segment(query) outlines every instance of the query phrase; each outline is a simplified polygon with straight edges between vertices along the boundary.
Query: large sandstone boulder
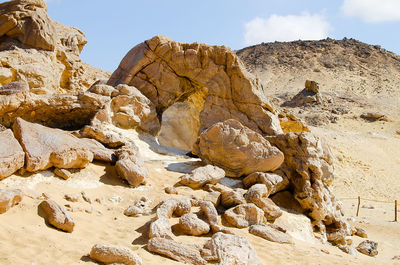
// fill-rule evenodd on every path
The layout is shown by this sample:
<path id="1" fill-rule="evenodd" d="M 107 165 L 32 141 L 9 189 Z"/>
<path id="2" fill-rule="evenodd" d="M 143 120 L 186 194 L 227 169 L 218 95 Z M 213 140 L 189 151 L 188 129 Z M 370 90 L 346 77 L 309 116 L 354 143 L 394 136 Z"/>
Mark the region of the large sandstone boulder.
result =
<path id="1" fill-rule="evenodd" d="M 27 121 L 38 123 L 49 127 L 53 127 L 65 129 L 76 129 L 81 128 L 84 124 L 89 124 L 92 118 L 104 105 L 108 98 L 91 93 L 72 93 L 64 94 L 42 95 L 38 95 L 28 92 L 9 95 L 0 95 L 0 123 L 6 127 L 11 127 L 15 120 L 19 117 Z"/>
<path id="2" fill-rule="evenodd" d="M 0 132 L 0 180 L 9 176 L 24 166 L 25 154 L 21 146 L 14 136 L 10 129 Z"/>
<path id="3" fill-rule="evenodd" d="M 83 33 L 78 29 L 66 26 L 51 20 L 47 14 L 47 7 L 44 0 L 15 0 L 0 4 L 0 36 L 2 40 L 0 44 L 0 86 L 13 81 L 25 81 L 29 84 L 29 88 L 36 93 L 41 93 L 84 90 L 99 78 L 108 78 L 108 73 L 85 64 L 81 61 L 79 55 L 87 41 Z"/>
<path id="4" fill-rule="evenodd" d="M 200 132 L 218 122 L 230 119 L 236 119 L 251 129 L 259 133 L 274 134 L 282 132 L 277 116 L 273 113 L 273 109 L 264 94 L 262 86 L 252 75 L 248 73 L 239 58 L 228 48 L 224 46 L 212 46 L 198 43 L 188 44 L 176 42 L 166 37 L 157 36 L 138 45 L 129 51 L 109 80 L 108 85 L 115 86 L 119 84 L 125 84 L 137 87 L 155 106 L 159 117 L 169 107 L 177 102 L 187 102 L 200 111 Z"/>
<path id="5" fill-rule="evenodd" d="M 220 167 L 225 170 L 227 176 L 232 177 L 239 177 L 243 175 L 247 175 L 259 171 L 272 171 L 278 168 L 284 160 L 284 155 L 280 150 L 273 146 L 258 133 L 244 126 L 238 120 L 230 119 L 223 122 L 218 122 L 206 130 L 201 133 L 194 149 L 194 153 L 207 163 Z"/>
<path id="6" fill-rule="evenodd" d="M 334 177 L 333 158 L 331 151 L 325 142 L 312 134 L 307 132 L 301 133 L 291 133 L 266 137 L 269 141 L 285 153 L 285 161 L 282 169 L 289 180 L 294 189 L 294 196 L 301 206 L 314 221 L 314 225 L 318 226 L 323 235 L 327 231 L 327 238 L 332 240 L 335 243 L 343 242 L 345 237 L 351 234 L 349 225 L 344 219 L 341 209 L 341 205 L 336 199 L 330 187 Z M 330 237 L 330 234 L 335 235 Z"/>
<path id="7" fill-rule="evenodd" d="M 60 168 L 83 168 L 93 160 L 93 154 L 80 140 L 80 139 L 62 130 L 45 127 L 39 124 L 30 123 L 18 117 L 13 126 L 14 134 L 22 146 L 26 154 L 26 160 L 25 162 L 26 170 L 30 172 L 47 169 L 53 166 Z"/>
<path id="8" fill-rule="evenodd" d="M 244 237 L 237 235 L 233 235 L 221 233 L 216 233 L 210 240 L 205 243 L 201 253 L 203 258 L 208 261 L 214 262 L 218 262 L 218 264 L 231 264 L 254 265 L 261 265 L 262 263 L 259 258 L 253 247 Z"/>

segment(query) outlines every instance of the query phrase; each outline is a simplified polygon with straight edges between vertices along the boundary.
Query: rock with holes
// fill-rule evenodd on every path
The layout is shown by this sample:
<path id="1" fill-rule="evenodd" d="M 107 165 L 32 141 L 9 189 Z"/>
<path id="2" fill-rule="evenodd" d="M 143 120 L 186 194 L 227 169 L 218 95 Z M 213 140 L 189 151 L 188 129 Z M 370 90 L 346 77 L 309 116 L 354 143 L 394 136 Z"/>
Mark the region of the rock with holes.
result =
<path id="1" fill-rule="evenodd" d="M 201 235 L 206 234 L 210 231 L 210 225 L 205 222 L 199 218 L 196 214 L 192 213 L 187 213 L 179 218 L 179 227 L 185 234 L 190 235 L 197 236 Z"/>
<path id="2" fill-rule="evenodd" d="M 64 207 L 59 205 L 55 202 L 51 200 L 48 199 L 43 201 L 39 204 L 39 208 L 44 212 L 45 217 L 49 224 L 59 229 L 70 233 L 73 231 L 75 224 L 74 220 L 71 218 Z"/>
<path id="3" fill-rule="evenodd" d="M 230 119 L 237 119 L 246 126 L 260 133 L 273 134 L 282 133 L 277 116 L 273 113 L 273 109 L 265 96 L 261 85 L 245 68 L 234 52 L 224 46 L 212 46 L 197 43 L 189 44 L 176 42 L 166 37 L 157 36 L 138 45 L 129 51 L 107 83 L 113 86 L 124 84 L 137 87 L 154 104 L 159 116 L 169 107 L 177 102 L 186 102 L 198 109 L 200 126 L 200 132 L 218 122 Z"/>
<path id="4" fill-rule="evenodd" d="M 148 241 L 147 245 L 147 249 L 152 252 L 166 256 L 170 258 L 179 262 L 198 265 L 201 264 L 207 264 L 200 254 L 200 247 L 193 245 L 184 244 L 173 240 L 157 237 L 156 238 L 152 238 Z"/>
<path id="5" fill-rule="evenodd" d="M 200 188 L 206 184 L 212 184 L 212 185 L 217 183 L 225 177 L 225 171 L 222 169 L 218 167 L 210 165 L 206 165 L 206 166 L 196 168 L 188 174 L 186 174 L 180 177 L 180 179 L 179 183 L 190 187 L 193 189 L 197 189 Z"/>
<path id="6" fill-rule="evenodd" d="M 254 204 L 253 203 L 250 203 L 246 204 L 242 204 L 234 207 L 225 211 L 224 216 L 225 220 L 232 225 L 239 228 L 244 228 L 250 226 L 254 224 L 261 224 L 265 222 L 264 212 Z"/>
<path id="7" fill-rule="evenodd" d="M 24 166 L 25 158 L 25 154 L 21 146 L 14 136 L 12 131 L 9 129 L 0 132 L 0 180 L 5 178 L 11 175 L 19 169 Z"/>
<path id="8" fill-rule="evenodd" d="M 25 161 L 26 171 L 33 172 L 40 170 L 44 170 L 53 166 L 59 168 L 83 168 L 93 160 L 93 153 L 85 147 L 80 140 L 80 139 L 62 130 L 45 127 L 39 124 L 30 123 L 18 117 L 13 126 L 14 135 L 21 144 L 26 154 L 26 163 Z"/>
<path id="9" fill-rule="evenodd" d="M 175 237 L 171 230 L 171 225 L 169 221 L 173 214 L 180 216 L 190 212 L 192 204 L 190 199 L 181 198 L 183 199 L 172 198 L 174 199 L 168 199 L 162 202 L 157 209 L 156 216 L 156 220 L 151 223 L 150 228 L 149 234 L 149 238 L 158 237 L 169 239 L 174 239 Z"/>
<path id="10" fill-rule="evenodd" d="M 378 249 L 377 251 L 378 243 L 373 241 L 367 240 L 366 240 L 362 242 L 355 248 L 361 253 L 369 256 L 373 256 L 371 257 L 378 255 Z"/>
<path id="11" fill-rule="evenodd" d="M 9 210 L 12 207 L 18 204 L 22 199 L 22 192 L 19 190 L 14 190 L 0 189 L 0 214 L 2 214 Z"/>
<path id="12" fill-rule="evenodd" d="M 294 243 L 294 242 L 291 236 L 287 234 L 285 230 L 277 226 L 269 224 L 265 224 L 263 225 L 252 225 L 249 229 L 249 233 L 250 233 L 263 238 L 269 241 L 270 241 L 282 244 L 290 244 Z"/>
<path id="13" fill-rule="evenodd" d="M 121 178 L 126 180 L 131 187 L 136 187 L 142 184 L 146 184 L 148 176 L 149 176 L 149 172 L 143 160 L 140 158 L 135 150 L 128 148 L 120 149 L 116 152 L 118 159 L 116 163 L 116 169 L 118 174 Z"/>
<path id="14" fill-rule="evenodd" d="M 291 133 L 274 136 L 268 136 L 265 138 L 285 153 L 285 161 L 281 169 L 288 178 L 293 189 L 294 198 L 298 201 L 302 208 L 313 221 L 314 226 L 318 226 L 323 236 L 330 240 L 335 244 L 341 244 L 346 241 L 345 238 L 351 234 L 350 227 L 346 220 L 344 219 L 340 204 L 336 199 L 329 186 L 331 185 L 334 178 L 333 156 L 328 146 L 323 140 L 308 132 Z"/>
<path id="15" fill-rule="evenodd" d="M 284 159 L 284 155 L 278 148 L 274 147 L 258 133 L 241 124 L 239 121 L 231 119 L 223 122 L 216 123 L 206 130 L 201 133 L 198 139 L 194 153 L 198 155 L 205 162 L 219 167 L 225 170 L 227 176 L 232 177 L 238 177 L 260 171 L 273 171 L 280 167 Z"/>
<path id="16" fill-rule="evenodd" d="M 267 188 L 266 185 L 262 184 L 254 184 L 248 191 L 245 195 L 247 202 L 252 203 L 253 203 L 258 207 L 264 211 L 267 220 L 272 222 L 276 219 L 282 215 L 282 211 L 280 209 L 272 200 L 268 198 L 269 193 Z"/>
<path id="17" fill-rule="evenodd" d="M 244 237 L 237 235 L 233 235 L 221 233 L 215 233 L 211 239 L 204 244 L 204 247 L 201 252 L 203 258 L 208 261 L 212 262 L 216 262 L 219 264 L 232 264 L 255 265 L 261 265 L 262 263 L 253 247 Z"/>
<path id="18" fill-rule="evenodd" d="M 142 265 L 142 259 L 135 253 L 130 249 L 126 247 L 112 245 L 106 244 L 97 244 L 92 247 L 90 254 L 90 258 L 98 262 L 106 264 L 115 264 L 136 265 Z"/>

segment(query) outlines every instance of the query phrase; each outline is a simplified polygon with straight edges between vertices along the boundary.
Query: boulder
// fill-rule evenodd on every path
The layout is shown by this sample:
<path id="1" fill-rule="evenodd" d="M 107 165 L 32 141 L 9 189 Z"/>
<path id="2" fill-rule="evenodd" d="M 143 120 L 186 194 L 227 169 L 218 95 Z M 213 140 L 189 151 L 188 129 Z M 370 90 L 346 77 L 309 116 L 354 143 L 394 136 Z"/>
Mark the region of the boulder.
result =
<path id="1" fill-rule="evenodd" d="M 309 105 L 320 104 L 322 103 L 322 96 L 320 92 L 319 93 L 319 88 L 318 84 L 314 81 L 306 80 L 305 84 L 305 88 L 297 94 L 289 101 L 284 103 L 283 106 L 297 107 L 305 105 Z"/>
<path id="2" fill-rule="evenodd" d="M 313 220 L 313 224 L 319 227 L 322 235 L 335 240 L 340 240 L 337 243 L 345 241 L 345 237 L 351 235 L 350 227 L 346 220 L 344 220 L 341 208 L 341 204 L 337 201 L 329 186 L 331 185 L 334 178 L 333 157 L 328 145 L 321 139 L 307 132 L 301 133 L 291 133 L 266 137 L 270 142 L 284 152 L 285 156 L 285 162 L 281 168 L 288 178 L 293 189 L 294 196 L 306 213 Z M 339 238 L 338 233 L 342 235 Z M 332 236 L 328 235 L 332 232 Z"/>
<path id="3" fill-rule="evenodd" d="M 98 78 L 109 78 L 109 73 L 92 67 L 82 62 L 80 58 L 80 53 L 87 42 L 84 34 L 78 29 L 63 25 L 50 19 L 47 13 L 47 7 L 44 0 L 15 0 L 0 4 L 0 36 L 2 40 L 0 44 L 0 85 L 4 85 L 14 81 L 24 81 L 28 83 L 30 90 L 38 94 L 58 92 L 85 90 Z"/>
<path id="4" fill-rule="evenodd" d="M 221 233 L 215 233 L 213 237 L 204 244 L 204 248 L 201 250 L 201 254 L 204 259 L 211 262 L 218 262 L 218 264 L 232 264 L 255 265 L 261 265 L 262 263 L 259 258 L 253 247 L 244 237 L 237 235 L 233 235 Z"/>
<path id="5" fill-rule="evenodd" d="M 255 172 L 243 178 L 243 183 L 246 188 L 249 188 L 255 184 L 256 184 L 260 183 L 265 185 L 267 189 L 267 197 L 276 193 L 283 190 L 287 189 L 289 185 L 289 181 L 285 174 L 281 174 L 281 175 L 273 173 L 263 172 Z"/>
<path id="6" fill-rule="evenodd" d="M 243 175 L 248 175 L 254 172 L 272 171 L 277 169 L 282 163 L 284 159 L 284 155 L 280 150 L 273 146 L 258 133 L 244 126 L 237 120 L 230 119 L 223 122 L 219 122 L 213 125 L 209 128 L 201 133 L 194 148 L 194 153 L 207 163 L 217 166 L 225 170 L 227 176 L 232 177 L 239 177 Z"/>
<path id="7" fill-rule="evenodd" d="M 125 145 L 128 141 L 125 138 L 111 130 L 109 130 L 103 126 L 102 125 L 104 124 L 97 124 L 93 125 L 88 125 L 83 127 L 79 132 L 80 137 L 84 137 L 94 139 L 108 147 L 113 148 L 118 148 Z"/>
<path id="8" fill-rule="evenodd" d="M 373 241 L 367 240 L 366 240 L 362 242 L 355 248 L 361 253 L 369 256 L 373 256 L 371 257 L 378 255 L 378 249 L 377 251 L 378 243 Z"/>
<path id="9" fill-rule="evenodd" d="M 192 213 L 187 213 L 179 218 L 179 229 L 188 235 L 198 236 L 200 235 L 207 234 L 210 230 L 210 226 L 205 222 L 199 218 L 196 214 Z"/>
<path id="10" fill-rule="evenodd" d="M 263 238 L 269 241 L 278 243 L 283 244 L 294 244 L 293 240 L 290 235 L 286 234 L 285 230 L 277 226 L 269 224 L 265 224 L 267 225 L 252 225 L 249 229 L 249 233 L 250 233 Z"/>
<path id="11" fill-rule="evenodd" d="M 51 200 L 48 200 L 50 199 L 42 201 L 39 205 L 39 209 L 40 209 L 44 212 L 44 217 L 48 223 L 55 227 L 59 229 L 67 232 L 72 233 L 73 230 L 75 225 L 74 221 L 69 215 L 64 207 L 59 205 L 55 202 Z"/>
<path id="12" fill-rule="evenodd" d="M 210 165 L 206 165 L 208 166 L 199 167 L 195 169 L 188 174 L 186 174 L 180 177 L 180 179 L 179 183 L 190 187 L 193 189 L 197 189 L 200 188 L 206 184 L 212 184 L 212 185 L 217 183 L 225 177 L 225 171 L 222 169 L 215 166 Z"/>
<path id="13" fill-rule="evenodd" d="M 197 139 L 200 126 L 199 115 L 200 117 L 200 110 L 193 105 L 187 102 L 177 102 L 172 105 L 165 110 L 162 115 L 161 129 L 157 137 L 161 145 L 169 146 L 183 150 L 191 151 L 193 145 Z"/>
<path id="14" fill-rule="evenodd" d="M 118 160 L 115 165 L 118 174 L 121 178 L 126 180 L 131 187 L 136 187 L 142 184 L 146 184 L 147 179 L 149 176 L 149 172 L 144 162 L 137 154 L 134 150 L 128 148 L 119 149 L 116 153 Z"/>
<path id="15" fill-rule="evenodd" d="M 200 200 L 199 205 L 201 211 L 205 216 L 207 220 L 210 225 L 212 232 L 213 233 L 221 232 L 229 234 L 230 234 L 234 233 L 228 228 L 223 227 L 218 224 L 218 213 L 215 207 L 211 202 L 207 201 L 201 201 Z"/>
<path id="16" fill-rule="evenodd" d="M 116 264 L 135 265 L 139 265 L 143 264 L 141 258 L 135 253 L 130 249 L 126 247 L 112 245 L 106 244 L 97 244 L 92 247 L 90 254 L 90 258 L 98 262 L 106 264 Z"/>
<path id="17" fill-rule="evenodd" d="M 205 201 L 211 202 L 214 206 L 214 207 L 218 207 L 219 203 L 220 205 L 221 197 L 221 193 L 217 191 L 210 191 L 212 192 L 207 192 L 207 193 L 203 198 L 204 202 Z"/>
<path id="18" fill-rule="evenodd" d="M 25 154 L 21 146 L 14 136 L 12 131 L 9 129 L 0 132 L 0 180 L 5 178 L 11 175 L 19 169 L 24 166 L 25 158 Z"/>
<path id="19" fill-rule="evenodd" d="M 198 265 L 201 264 L 207 264 L 200 254 L 200 247 L 196 246 L 184 244 L 173 240 L 158 237 L 156 238 L 152 238 L 148 241 L 147 245 L 147 249 L 152 252 L 166 256 L 170 258 L 179 262 Z"/>
<path id="20" fill-rule="evenodd" d="M 282 215 L 282 212 L 279 207 L 275 205 L 275 204 L 272 200 L 268 198 L 268 191 L 265 185 L 263 184 L 254 184 L 248 191 L 244 196 L 248 203 L 253 203 L 259 208 L 264 211 L 266 219 L 271 222 L 275 221 L 275 219 L 276 219 Z"/>
<path id="21" fill-rule="evenodd" d="M 243 189 L 237 188 L 235 189 L 226 188 L 218 190 L 221 192 L 221 205 L 226 208 L 228 208 L 241 204 L 246 203 L 246 201 L 244 197 L 244 194 L 247 192 Z"/>
<path id="22" fill-rule="evenodd" d="M 26 154 L 25 166 L 27 171 L 32 172 L 40 170 L 44 170 L 54 166 L 58 168 L 83 168 L 93 160 L 93 153 L 85 147 L 79 139 L 64 131 L 58 129 L 48 128 L 41 125 L 27 122 L 20 118 L 17 119 L 13 126 L 14 135 L 20 143 Z"/>
<path id="23" fill-rule="evenodd" d="M 260 133 L 273 134 L 282 132 L 278 119 L 274 113 L 273 109 L 265 96 L 261 85 L 246 69 L 238 57 L 228 48 L 224 46 L 213 46 L 197 43 L 189 44 L 176 42 L 166 37 L 157 36 L 138 45 L 129 51 L 120 64 L 118 68 L 109 79 L 108 84 L 113 86 L 124 84 L 137 87 L 155 105 L 157 112 L 160 117 L 165 110 L 176 102 L 186 102 L 197 108 L 201 113 L 199 118 L 200 124 L 200 132 L 218 122 L 233 118 L 238 120 L 248 127 Z"/>
<path id="24" fill-rule="evenodd" d="M 254 204 L 252 203 L 247 203 L 249 204 L 244 204 L 238 205 L 232 208 L 225 211 L 224 216 L 225 220 L 232 225 L 238 228 L 244 228 L 250 226 L 254 224 L 261 224 L 265 222 L 264 213 L 263 211 Z"/>
<path id="25" fill-rule="evenodd" d="M 22 199 L 22 192 L 19 190 L 14 190 L 0 189 L 0 214 L 2 214 L 9 210 L 12 207 L 18 204 Z"/>
<path id="26" fill-rule="evenodd" d="M 174 198 L 172 199 L 168 199 L 162 202 L 158 207 L 156 213 L 156 220 L 151 223 L 150 228 L 149 234 L 149 238 L 159 237 L 169 239 L 174 239 L 175 237 L 172 232 L 171 227 L 171 223 L 170 225 L 169 218 L 174 214 L 178 216 L 181 216 L 185 214 L 190 212 L 192 205 L 190 199 L 183 199 L 185 198 L 179 199 Z"/>
<path id="27" fill-rule="evenodd" d="M 84 138 L 80 138 L 83 144 L 84 141 L 85 146 L 93 153 L 94 159 L 95 160 L 111 163 L 113 163 L 117 161 L 117 156 L 116 158 L 115 152 L 105 147 L 95 139 Z"/>

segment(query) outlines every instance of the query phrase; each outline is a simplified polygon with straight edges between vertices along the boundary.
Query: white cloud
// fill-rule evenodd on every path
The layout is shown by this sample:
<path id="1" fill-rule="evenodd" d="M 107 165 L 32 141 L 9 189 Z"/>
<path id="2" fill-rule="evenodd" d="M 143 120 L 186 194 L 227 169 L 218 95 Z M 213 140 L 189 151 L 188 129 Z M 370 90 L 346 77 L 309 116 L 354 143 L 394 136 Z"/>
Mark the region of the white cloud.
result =
<path id="1" fill-rule="evenodd" d="M 281 16 L 274 14 L 266 19 L 257 17 L 245 24 L 245 44 L 250 45 L 265 42 L 279 41 L 308 40 L 314 40 L 326 38 L 328 36 L 328 32 L 331 28 L 330 24 L 326 21 L 323 15 L 319 14 L 310 14 L 305 12 L 300 15 L 293 15 Z"/>
<path id="2" fill-rule="evenodd" d="M 358 17 L 362 18 L 365 22 L 376 22 L 391 21 L 400 20 L 400 0 L 344 0 L 343 4 L 341 8 L 343 13 L 348 16 L 354 17 Z"/>

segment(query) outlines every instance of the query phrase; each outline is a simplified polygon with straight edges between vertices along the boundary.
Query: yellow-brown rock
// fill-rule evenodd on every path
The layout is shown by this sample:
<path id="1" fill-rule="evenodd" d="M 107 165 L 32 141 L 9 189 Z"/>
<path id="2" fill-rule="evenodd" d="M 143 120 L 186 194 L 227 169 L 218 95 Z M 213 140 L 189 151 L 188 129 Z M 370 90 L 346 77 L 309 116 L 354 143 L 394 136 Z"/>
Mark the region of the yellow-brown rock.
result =
<path id="1" fill-rule="evenodd" d="M 11 130 L 7 129 L 7 130 L 0 132 L 0 180 L 9 176 L 24 166 L 25 154 L 22 148 L 18 142 L 15 138 Z"/>
<path id="2" fill-rule="evenodd" d="M 118 68 L 112 75 L 108 83 L 109 85 L 128 84 L 136 87 L 148 98 L 153 102 L 159 116 L 169 107 L 177 102 L 190 102 L 202 111 L 199 118 L 201 132 L 216 123 L 229 119 L 236 119 L 254 131 L 265 134 L 276 134 L 282 132 L 277 116 L 273 113 L 273 109 L 263 92 L 263 88 L 253 76 L 246 71 L 240 59 L 228 48 L 224 46 L 212 46 L 198 43 L 188 44 L 176 42 L 166 37 L 157 36 L 142 43 L 131 49 L 121 62 Z M 202 106 L 196 106 L 201 100 L 192 101 L 190 99 L 206 98 Z M 197 94 L 202 95 L 196 98 Z"/>

